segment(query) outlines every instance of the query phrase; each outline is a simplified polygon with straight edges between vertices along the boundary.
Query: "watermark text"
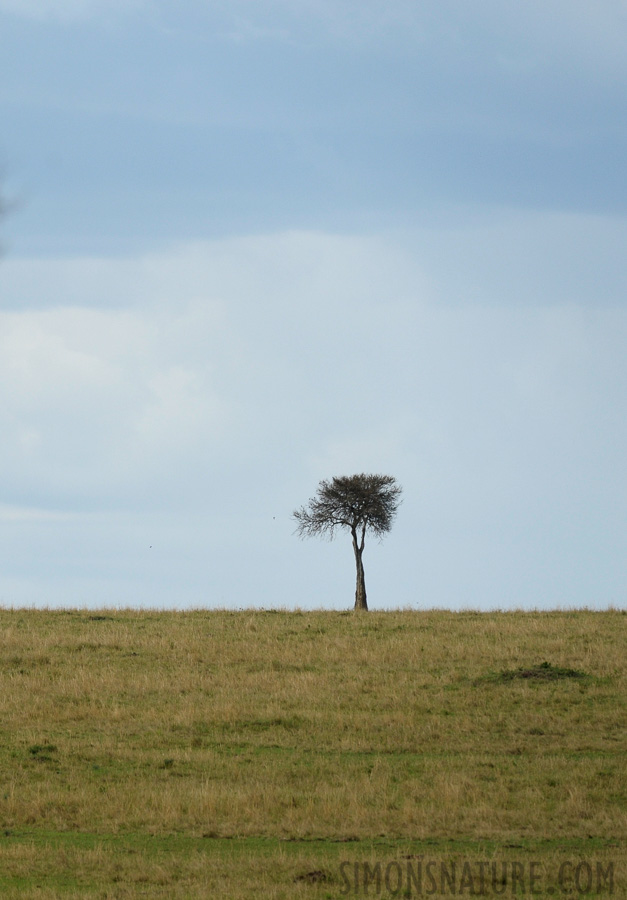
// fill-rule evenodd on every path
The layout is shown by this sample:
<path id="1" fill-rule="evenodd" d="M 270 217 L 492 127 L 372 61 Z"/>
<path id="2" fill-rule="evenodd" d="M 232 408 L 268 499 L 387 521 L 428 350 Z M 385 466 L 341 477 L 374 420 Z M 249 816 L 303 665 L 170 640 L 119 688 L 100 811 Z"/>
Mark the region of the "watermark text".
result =
<path id="1" fill-rule="evenodd" d="M 431 860 L 424 858 L 410 858 L 401 860 L 368 862 L 364 861 L 342 861 L 339 868 L 341 884 L 340 893 L 345 896 L 374 897 L 383 893 L 393 897 L 464 896 L 495 896 L 551 893 L 567 895 L 571 897 L 600 894 L 610 895 L 614 893 L 614 862 L 563 861 L 553 873 L 549 871 L 538 861 L 519 862 L 513 861 L 497 862 L 493 861 Z"/>

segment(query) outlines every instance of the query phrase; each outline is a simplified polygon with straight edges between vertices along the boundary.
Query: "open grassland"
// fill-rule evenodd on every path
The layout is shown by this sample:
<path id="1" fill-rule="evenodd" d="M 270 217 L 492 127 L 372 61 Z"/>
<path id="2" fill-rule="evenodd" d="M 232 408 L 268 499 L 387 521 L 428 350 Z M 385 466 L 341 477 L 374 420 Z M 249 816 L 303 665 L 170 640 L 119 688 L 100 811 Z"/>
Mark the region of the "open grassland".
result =
<path id="1" fill-rule="evenodd" d="M 189 612 L 0 610 L 0 896 L 10 898 L 335 898 L 347 896 L 452 896 L 450 876 L 454 863 L 457 895 L 547 897 L 590 885 L 590 895 L 627 897 L 626 614 L 621 612 L 353 612 L 197 611 Z M 538 864 L 531 894 L 530 863 Z"/>

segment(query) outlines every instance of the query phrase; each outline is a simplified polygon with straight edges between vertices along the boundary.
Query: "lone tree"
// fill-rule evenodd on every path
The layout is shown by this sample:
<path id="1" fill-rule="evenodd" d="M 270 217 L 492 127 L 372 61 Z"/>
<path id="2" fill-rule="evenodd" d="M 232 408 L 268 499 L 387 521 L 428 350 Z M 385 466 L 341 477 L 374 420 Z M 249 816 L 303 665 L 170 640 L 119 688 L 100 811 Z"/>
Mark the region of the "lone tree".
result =
<path id="1" fill-rule="evenodd" d="M 297 523 L 297 533 L 300 537 L 321 536 L 333 539 L 337 528 L 348 529 L 351 534 L 356 566 L 355 610 L 368 610 L 362 558 L 366 533 L 372 533 L 380 538 L 390 530 L 400 502 L 401 488 L 392 476 L 361 474 L 350 476 L 336 477 L 329 481 L 320 481 L 316 496 L 310 499 L 308 504 L 295 511 L 293 517 Z"/>

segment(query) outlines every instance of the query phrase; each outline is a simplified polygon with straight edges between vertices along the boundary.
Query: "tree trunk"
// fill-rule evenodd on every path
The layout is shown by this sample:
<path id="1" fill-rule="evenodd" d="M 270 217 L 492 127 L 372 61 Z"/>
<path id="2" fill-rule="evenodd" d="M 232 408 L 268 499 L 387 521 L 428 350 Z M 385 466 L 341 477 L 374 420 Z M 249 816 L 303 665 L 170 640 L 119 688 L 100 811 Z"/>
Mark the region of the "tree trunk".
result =
<path id="1" fill-rule="evenodd" d="M 356 567 L 356 583 L 355 602 L 354 609 L 368 611 L 365 583 L 365 577 L 362 559 L 365 536 L 365 528 L 361 536 L 361 544 L 358 543 L 356 531 L 352 530 L 353 546 L 355 555 Z"/>

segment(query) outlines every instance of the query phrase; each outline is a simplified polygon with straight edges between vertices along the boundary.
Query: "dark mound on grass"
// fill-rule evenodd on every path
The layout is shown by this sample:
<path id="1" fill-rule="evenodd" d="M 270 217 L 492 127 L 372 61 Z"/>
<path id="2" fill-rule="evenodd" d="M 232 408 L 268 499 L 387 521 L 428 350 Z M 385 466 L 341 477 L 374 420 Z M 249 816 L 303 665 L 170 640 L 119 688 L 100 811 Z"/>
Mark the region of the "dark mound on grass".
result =
<path id="1" fill-rule="evenodd" d="M 329 876 L 324 870 L 315 870 L 295 877 L 294 882 L 303 882 L 311 884 L 326 882 Z"/>
<path id="2" fill-rule="evenodd" d="M 557 666 L 545 661 L 543 663 L 528 667 L 520 667 L 514 670 L 504 670 L 499 673 L 489 675 L 478 681 L 486 681 L 506 683 L 518 680 L 527 680 L 545 682 L 563 679 L 587 679 L 591 676 L 586 673 L 575 669 Z"/>

